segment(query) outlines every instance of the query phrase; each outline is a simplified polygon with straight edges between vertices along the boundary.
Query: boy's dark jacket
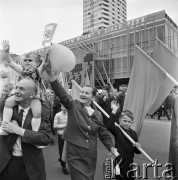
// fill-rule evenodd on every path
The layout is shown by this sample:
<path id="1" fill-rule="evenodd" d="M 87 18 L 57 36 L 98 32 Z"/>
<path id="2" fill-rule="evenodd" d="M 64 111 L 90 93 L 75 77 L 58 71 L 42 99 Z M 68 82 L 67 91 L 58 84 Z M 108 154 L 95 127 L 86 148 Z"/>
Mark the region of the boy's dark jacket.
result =
<path id="1" fill-rule="evenodd" d="M 129 177 L 127 175 L 128 171 L 132 169 L 133 167 L 131 166 L 133 162 L 134 157 L 134 153 L 140 154 L 141 152 L 135 147 L 133 145 L 127 138 L 120 129 L 120 128 L 115 125 L 115 123 L 117 119 L 117 115 L 111 113 L 110 117 L 105 125 L 110 132 L 111 132 L 114 137 L 115 141 L 115 146 L 117 149 L 120 155 L 119 158 L 122 158 L 122 161 L 120 165 L 121 174 L 124 179 L 129 179 Z M 137 135 L 135 131 L 131 129 L 127 130 L 123 129 L 135 142 L 139 142 L 138 141 Z"/>

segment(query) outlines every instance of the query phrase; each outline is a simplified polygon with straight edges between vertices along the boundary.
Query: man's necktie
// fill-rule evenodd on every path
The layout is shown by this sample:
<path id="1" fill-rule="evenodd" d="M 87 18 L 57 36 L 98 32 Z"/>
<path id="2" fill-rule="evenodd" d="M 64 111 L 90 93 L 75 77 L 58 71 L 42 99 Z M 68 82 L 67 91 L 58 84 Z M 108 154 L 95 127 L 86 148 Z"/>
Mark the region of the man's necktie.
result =
<path id="1" fill-rule="evenodd" d="M 24 110 L 25 109 L 21 109 L 19 113 L 18 114 L 18 123 L 21 128 L 22 126 L 23 114 Z"/>
<path id="2" fill-rule="evenodd" d="M 19 126 L 21 127 L 22 126 L 23 114 L 24 110 L 22 108 L 18 114 L 18 111 L 16 111 L 16 116 L 17 116 L 16 120 Z M 12 138 L 10 139 L 9 146 L 9 152 L 12 153 L 13 149 L 13 145 L 14 145 L 17 139 L 18 135 L 16 135 L 12 136 Z"/>

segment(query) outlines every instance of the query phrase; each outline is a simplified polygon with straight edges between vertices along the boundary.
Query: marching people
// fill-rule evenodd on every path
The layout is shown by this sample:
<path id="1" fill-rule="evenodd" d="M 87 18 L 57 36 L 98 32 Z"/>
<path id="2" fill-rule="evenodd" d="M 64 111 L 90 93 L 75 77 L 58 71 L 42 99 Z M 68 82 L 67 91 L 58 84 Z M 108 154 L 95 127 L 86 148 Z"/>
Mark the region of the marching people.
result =
<path id="1" fill-rule="evenodd" d="M 61 107 L 60 100 L 58 97 L 58 95 L 57 97 L 55 93 L 54 94 L 53 110 L 53 116 L 54 118 L 56 114 L 61 111 Z"/>
<path id="2" fill-rule="evenodd" d="M 68 117 L 66 108 L 62 105 L 61 107 L 61 111 L 56 114 L 54 120 L 54 127 L 57 131 L 58 135 L 58 143 L 59 157 L 58 161 L 61 163 L 62 169 L 64 174 L 68 175 L 69 173 L 67 168 L 65 159 L 63 157 L 64 154 L 67 154 L 63 151 L 67 151 L 66 150 L 64 146 L 64 139 L 63 141 L 62 136 L 64 132 L 67 125 L 67 123 Z"/>
<path id="3" fill-rule="evenodd" d="M 96 93 L 95 87 L 89 86 L 85 86 L 82 91 L 80 95 L 80 100 L 73 100 L 64 89 L 61 84 L 57 82 L 56 78 L 52 72 L 51 68 L 50 59 L 50 53 L 48 50 L 47 59 L 46 71 L 48 75 L 51 82 L 51 86 L 56 94 L 60 99 L 61 104 L 67 109 L 68 113 L 68 122 L 65 130 L 63 136 L 63 140 L 67 141 L 66 146 L 66 157 L 69 169 L 70 175 L 72 180 L 93 180 L 96 168 L 97 156 L 97 137 L 99 137 L 102 142 L 108 150 L 115 154 L 118 152 L 113 146 L 112 140 L 107 131 L 107 130 L 103 124 L 102 117 L 101 113 L 96 109 L 92 101 Z"/>
<path id="4" fill-rule="evenodd" d="M 166 103 L 166 101 L 167 97 L 165 100 L 159 108 L 158 111 L 158 120 L 160 120 L 160 116 L 161 118 L 163 114 L 162 113 L 163 111 L 165 116 L 166 114 L 167 119 L 170 120 L 170 117 L 167 110 Z"/>
<path id="5" fill-rule="evenodd" d="M 135 179 L 134 176 L 132 169 L 134 154 L 135 153 L 140 154 L 141 152 L 135 147 L 141 147 L 138 141 L 137 135 L 135 131 L 131 129 L 131 127 L 133 123 L 134 117 L 133 118 L 133 113 L 128 110 L 126 110 L 122 111 L 120 118 L 117 120 L 116 112 L 117 112 L 120 106 L 118 102 L 117 104 L 117 101 L 112 101 L 111 104 L 112 113 L 111 114 L 109 120 L 108 118 L 107 126 L 108 130 L 112 133 L 115 139 L 115 147 L 116 147 L 119 154 L 120 154 L 118 158 L 119 158 L 118 162 L 119 162 L 121 158 L 122 160 L 120 164 L 120 175 L 116 175 L 116 179 L 119 180 L 128 180 Z M 120 129 L 120 128 L 115 125 L 115 122 L 118 121 L 121 128 L 136 142 L 134 145 L 128 140 Z M 117 156 L 116 158 L 116 163 L 117 161 Z"/>
<path id="6" fill-rule="evenodd" d="M 54 118 L 53 111 L 54 97 L 52 94 L 52 93 L 51 89 L 47 88 L 45 91 L 44 101 L 44 105 L 48 110 L 49 108 L 49 113 L 50 113 L 49 117 L 49 121 L 51 125 L 51 131 L 53 135 L 55 135 L 54 124 L 53 126 Z M 51 144 L 54 144 L 54 139 L 53 137 Z"/>
<path id="7" fill-rule="evenodd" d="M 13 109 L 13 114 L 12 118 L 10 122 L 2 121 L 1 127 L 4 131 L 8 132 L 8 136 L 0 136 L 0 179 L 3 180 L 46 180 L 45 164 L 42 149 L 37 146 L 45 146 L 49 144 L 51 140 L 51 133 L 49 121 L 48 122 L 49 111 L 43 107 L 42 111 L 40 127 L 38 132 L 32 130 L 32 123 L 33 115 L 31 106 L 31 102 L 36 95 L 37 87 L 35 83 L 30 79 L 22 79 L 16 84 L 15 89 L 15 99 L 18 103 Z"/>
<path id="8" fill-rule="evenodd" d="M 39 55 L 33 53 L 29 54 L 28 53 L 23 61 L 24 62 L 23 66 L 21 66 L 15 63 L 14 62 L 11 57 L 9 52 L 10 48 L 9 42 L 7 41 L 3 41 L 3 48 L 5 52 L 5 58 L 9 64 L 10 67 L 17 72 L 22 75 L 23 78 L 27 77 L 33 80 L 38 86 L 38 92 L 36 96 L 31 102 L 31 108 L 33 113 L 33 117 L 32 122 L 33 126 L 32 126 L 34 131 L 38 131 L 41 120 L 41 115 L 42 105 L 40 99 L 42 95 L 42 91 L 40 87 L 41 80 L 40 75 L 43 71 L 43 64 Z M 15 96 L 11 96 L 5 101 L 5 105 L 3 113 L 3 121 L 5 121 L 9 122 L 12 116 L 13 111 L 12 108 L 17 105 L 17 102 L 15 100 Z M 0 135 L 7 135 L 7 132 L 6 132 L 1 129 L 0 130 Z"/>
<path id="9" fill-rule="evenodd" d="M 111 108 L 111 104 L 112 100 L 116 99 L 111 95 L 113 93 L 109 93 L 113 90 L 111 90 L 111 86 L 107 85 L 108 86 L 105 86 L 104 90 L 105 90 L 101 95 L 98 100 L 98 103 L 106 113 L 110 115 L 111 111 L 112 111 Z M 103 117 L 103 120 L 104 124 L 107 123 L 108 118 L 103 114 L 102 113 Z"/>
<path id="10" fill-rule="evenodd" d="M 101 94 L 96 97 L 96 99 L 98 103 L 107 114 L 110 115 L 112 111 L 111 107 L 111 103 L 114 99 L 115 100 L 120 104 L 120 106 L 116 114 L 117 115 L 117 119 L 119 118 L 123 108 L 125 96 L 125 92 L 124 91 L 120 91 L 118 92 L 117 90 L 113 91 L 110 87 L 111 86 L 106 86 L 105 89 L 108 90 L 101 93 Z M 104 125 L 107 125 L 108 119 L 103 113 L 102 116 L 103 114 L 103 119 Z"/>

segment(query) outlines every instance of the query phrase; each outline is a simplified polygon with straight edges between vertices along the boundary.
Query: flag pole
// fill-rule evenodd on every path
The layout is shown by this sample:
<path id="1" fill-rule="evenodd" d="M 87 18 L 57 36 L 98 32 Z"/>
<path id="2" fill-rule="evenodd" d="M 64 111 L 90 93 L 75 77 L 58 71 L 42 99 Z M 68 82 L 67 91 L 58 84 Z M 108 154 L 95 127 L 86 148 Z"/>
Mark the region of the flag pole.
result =
<path id="1" fill-rule="evenodd" d="M 143 156 L 144 154 L 146 158 L 152 163 L 156 162 L 155 161 L 140 147 L 137 147 L 138 151 L 139 149 L 141 153 L 142 151 Z M 119 127 L 123 133 L 128 139 L 132 144 L 135 144 L 135 141 L 124 131 L 122 129 L 117 123 L 114 124 L 117 126 L 119 126 Z M 98 102 L 94 101 L 93 102 L 100 111 L 103 112 L 103 113 L 108 119 L 110 116 L 96 103 Z"/>
<path id="2" fill-rule="evenodd" d="M 168 73 L 165 71 L 165 69 L 160 66 L 156 61 L 152 60 L 153 59 L 149 57 L 151 56 L 148 56 L 141 48 L 136 45 L 135 46 L 136 48 L 142 51 L 143 51 L 144 55 L 145 53 L 145 57 L 146 55 L 150 61 L 155 65 L 162 71 L 165 73 L 168 78 L 170 78 L 170 80 L 174 83 L 176 83 L 174 84 L 178 86 L 178 82 Z"/>
<path id="3" fill-rule="evenodd" d="M 135 144 L 135 142 L 123 129 L 119 126 L 121 125 L 118 125 L 115 121 L 115 125 L 120 128 L 120 129 L 125 136 L 130 140 L 131 143 L 132 141 L 132 144 Z M 142 155 L 143 154 L 149 159 L 151 163 L 152 163 L 156 162 L 144 151 L 141 147 L 136 147 L 141 153 L 142 151 Z"/>

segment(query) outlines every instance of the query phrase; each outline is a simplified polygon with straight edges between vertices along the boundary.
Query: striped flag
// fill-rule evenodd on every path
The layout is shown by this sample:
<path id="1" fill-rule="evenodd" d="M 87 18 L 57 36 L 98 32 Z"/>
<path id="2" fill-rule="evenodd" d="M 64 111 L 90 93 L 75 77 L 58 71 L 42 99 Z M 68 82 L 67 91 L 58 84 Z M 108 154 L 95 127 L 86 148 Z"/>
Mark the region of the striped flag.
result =
<path id="1" fill-rule="evenodd" d="M 126 95 L 123 109 L 132 111 L 134 115 L 134 122 L 132 127 L 137 133 L 139 135 L 141 130 L 143 121 L 145 117 L 149 110 L 155 102 L 160 92 L 164 92 L 165 91 L 169 93 L 173 88 L 174 84 L 170 79 L 165 71 L 149 56 L 141 49 L 137 46 L 135 46 L 135 57 L 133 65 L 129 83 L 128 88 Z M 167 89 L 163 89 L 163 87 L 165 88 Z M 164 101 L 164 99 L 161 100 Z M 159 106 L 161 105 L 160 103 Z"/>

